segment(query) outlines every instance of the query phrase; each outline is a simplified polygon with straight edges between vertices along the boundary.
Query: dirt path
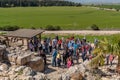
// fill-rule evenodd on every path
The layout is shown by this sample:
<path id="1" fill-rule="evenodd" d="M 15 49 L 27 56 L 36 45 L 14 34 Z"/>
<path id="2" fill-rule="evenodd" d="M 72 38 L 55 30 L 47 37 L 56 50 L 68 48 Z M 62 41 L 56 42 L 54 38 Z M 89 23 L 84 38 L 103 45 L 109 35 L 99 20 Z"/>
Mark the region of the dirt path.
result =
<path id="1" fill-rule="evenodd" d="M 99 31 L 85 30 L 78 31 L 74 30 L 75 31 L 71 30 L 72 31 L 68 30 L 70 31 L 46 31 L 42 34 L 75 34 L 88 35 L 88 34 L 93 35 L 106 35 L 119 34 L 120 32 L 120 31 Z"/>

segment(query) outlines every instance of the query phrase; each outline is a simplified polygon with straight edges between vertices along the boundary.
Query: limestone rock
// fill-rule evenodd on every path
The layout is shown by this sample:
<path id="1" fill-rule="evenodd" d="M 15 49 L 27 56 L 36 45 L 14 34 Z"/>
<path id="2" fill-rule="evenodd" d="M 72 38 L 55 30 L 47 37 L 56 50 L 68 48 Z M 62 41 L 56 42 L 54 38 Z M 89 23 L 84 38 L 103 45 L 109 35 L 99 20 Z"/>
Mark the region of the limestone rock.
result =
<path id="1" fill-rule="evenodd" d="M 16 63 L 19 65 L 23 65 L 27 63 L 28 62 L 30 62 L 32 54 L 27 54 L 23 56 L 19 56 L 17 59 Z"/>
<path id="2" fill-rule="evenodd" d="M 5 71 L 7 71 L 9 68 L 7 64 L 3 64 L 0 66 L 0 70 Z"/>
<path id="3" fill-rule="evenodd" d="M 12 70 L 8 72 L 8 75 L 12 75 L 15 74 L 15 71 L 12 71 Z"/>
<path id="4" fill-rule="evenodd" d="M 30 61 L 27 65 L 27 66 L 32 68 L 32 70 L 37 71 L 44 71 L 44 62 L 42 58 L 40 57 L 36 57 Z"/>
<path id="5" fill-rule="evenodd" d="M 21 76 L 17 79 L 22 80 L 34 80 L 32 76 Z"/>
<path id="6" fill-rule="evenodd" d="M 96 80 L 94 76 L 89 72 L 86 72 L 85 75 L 85 79 L 88 80 Z"/>
<path id="7" fill-rule="evenodd" d="M 23 71 L 23 75 L 28 76 L 33 76 L 34 74 L 33 70 L 29 67 L 26 67 Z"/>
<path id="8" fill-rule="evenodd" d="M 8 59 L 11 63 L 12 60 L 12 56 L 15 54 L 7 54 Z"/>
<path id="9" fill-rule="evenodd" d="M 6 80 L 10 80 L 10 78 L 8 77 L 3 78 Z"/>
<path id="10" fill-rule="evenodd" d="M 70 75 L 68 74 L 63 74 L 62 76 L 62 80 L 70 80 Z"/>
<path id="11" fill-rule="evenodd" d="M 9 76 L 10 80 L 17 80 L 14 78 L 17 78 L 18 74 L 13 74 L 15 75 L 11 75 Z"/>
<path id="12" fill-rule="evenodd" d="M 81 73 L 74 73 L 72 74 L 71 75 L 71 79 L 69 80 L 83 80 L 83 77 Z"/>
<path id="13" fill-rule="evenodd" d="M 117 66 L 116 70 L 120 75 L 120 66 Z"/>
<path id="14" fill-rule="evenodd" d="M 16 68 L 15 71 L 16 72 L 18 72 L 22 70 L 22 72 L 24 68 L 25 70 L 25 66 L 20 66 Z"/>
<path id="15" fill-rule="evenodd" d="M 35 80 L 47 80 L 47 78 L 45 74 L 41 73 L 38 72 L 34 77 Z"/>
<path id="16" fill-rule="evenodd" d="M 15 55 L 13 56 L 12 57 L 12 62 L 16 63 L 17 57 L 19 56 Z"/>

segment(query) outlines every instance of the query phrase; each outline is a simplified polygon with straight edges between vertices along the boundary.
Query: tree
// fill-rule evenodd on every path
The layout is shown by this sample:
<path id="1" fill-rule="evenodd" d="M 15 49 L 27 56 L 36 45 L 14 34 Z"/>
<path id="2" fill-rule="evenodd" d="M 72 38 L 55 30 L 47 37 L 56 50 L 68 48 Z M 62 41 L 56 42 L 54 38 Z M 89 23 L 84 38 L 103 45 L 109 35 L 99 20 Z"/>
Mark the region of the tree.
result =
<path id="1" fill-rule="evenodd" d="M 110 48 L 110 45 L 108 48 L 109 43 L 105 37 L 103 40 L 99 41 L 97 45 L 93 51 L 93 53 L 95 57 L 92 59 L 91 63 L 95 69 L 97 67 L 100 65 L 104 65 L 104 61 L 105 63 L 104 58 L 104 57 L 108 52 Z M 112 52 L 112 51 L 111 50 L 111 52 Z"/>
<path id="2" fill-rule="evenodd" d="M 114 54 L 118 56 L 118 61 L 117 68 L 116 68 L 119 73 L 120 73 L 120 40 L 119 33 L 118 35 L 114 35 L 113 39 L 112 39 L 114 43 L 114 48 L 113 46 L 114 52 Z"/>
<path id="3" fill-rule="evenodd" d="M 96 56 L 92 59 L 91 63 L 93 67 L 94 64 L 94 67 L 98 67 L 99 63 L 100 65 L 104 65 L 104 62 L 106 61 L 104 61 L 106 53 L 107 54 L 112 54 L 118 56 L 118 61 L 117 68 L 115 69 L 119 70 L 120 73 L 120 39 L 117 34 L 116 37 L 114 34 L 112 38 L 109 42 L 106 38 L 105 38 L 99 42 L 97 47 L 93 50 L 93 54 Z"/>

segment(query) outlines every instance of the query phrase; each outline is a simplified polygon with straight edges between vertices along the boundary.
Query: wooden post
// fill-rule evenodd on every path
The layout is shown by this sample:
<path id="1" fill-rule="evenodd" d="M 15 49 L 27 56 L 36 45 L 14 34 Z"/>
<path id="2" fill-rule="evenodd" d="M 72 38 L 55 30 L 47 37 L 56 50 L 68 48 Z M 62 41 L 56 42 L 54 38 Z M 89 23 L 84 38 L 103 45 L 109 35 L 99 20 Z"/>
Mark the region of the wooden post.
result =
<path id="1" fill-rule="evenodd" d="M 25 39 L 27 40 L 27 46 L 26 44 L 28 50 L 29 48 L 29 39 Z"/>

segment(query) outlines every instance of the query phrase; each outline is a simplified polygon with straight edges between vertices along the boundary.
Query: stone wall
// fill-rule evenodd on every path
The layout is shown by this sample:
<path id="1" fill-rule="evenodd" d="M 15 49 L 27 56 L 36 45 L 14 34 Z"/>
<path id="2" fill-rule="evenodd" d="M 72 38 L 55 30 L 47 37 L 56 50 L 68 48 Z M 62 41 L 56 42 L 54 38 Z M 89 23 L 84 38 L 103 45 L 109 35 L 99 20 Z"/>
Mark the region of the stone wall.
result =
<path id="1" fill-rule="evenodd" d="M 18 47 L 14 48 L 15 47 L 9 47 L 11 48 L 4 49 L 0 48 L 0 60 L 5 60 L 9 61 L 9 62 L 19 66 L 26 65 L 29 67 L 30 67 L 35 71 L 44 71 L 44 62 L 42 58 L 41 57 L 37 57 L 34 55 L 35 53 L 29 51 L 25 51 Z"/>

